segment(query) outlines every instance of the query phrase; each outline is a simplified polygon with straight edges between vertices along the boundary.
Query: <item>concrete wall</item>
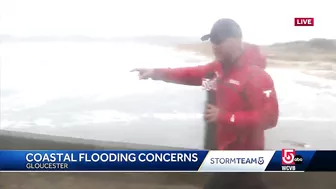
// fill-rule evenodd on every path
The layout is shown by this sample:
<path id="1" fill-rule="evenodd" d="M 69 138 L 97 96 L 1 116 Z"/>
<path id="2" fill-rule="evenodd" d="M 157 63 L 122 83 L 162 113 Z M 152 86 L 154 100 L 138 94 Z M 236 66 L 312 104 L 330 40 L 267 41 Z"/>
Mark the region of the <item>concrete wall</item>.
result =
<path id="1" fill-rule="evenodd" d="M 44 185 L 49 180 L 61 179 L 53 184 L 56 188 L 69 188 L 69 186 L 61 183 L 65 180 L 73 184 L 72 188 L 76 188 L 75 186 L 83 184 L 84 181 L 88 181 L 88 183 L 104 183 L 105 188 L 120 188 L 127 189 L 126 184 L 133 183 L 134 186 L 138 186 L 151 183 L 162 184 L 155 188 L 163 188 L 162 185 L 174 188 L 202 188 L 203 183 L 207 180 L 208 174 L 196 173 L 88 173 L 84 174 L 80 173 L 55 173 L 41 174 L 37 173 L 33 175 L 29 173 L 1 173 L 0 180 L 4 188 L 18 188 L 17 183 L 21 180 L 27 180 L 23 183 L 35 183 L 34 187 L 30 184 L 27 188 L 49 188 Z M 178 149 L 172 148 L 156 146 L 141 145 L 122 143 L 116 143 L 60 137 L 15 132 L 5 131 L 0 131 L 0 145 L 1 149 L 77 149 Z M 265 180 L 271 188 L 300 189 L 336 189 L 336 173 L 264 173 Z M 85 184 L 79 188 L 85 188 L 90 184 Z M 21 188 L 25 188 L 25 184 L 23 184 Z M 38 187 L 39 183 L 44 186 Z M 118 185 L 120 187 L 112 187 L 114 186 Z M 145 185 L 145 188 L 151 188 Z M 107 187 L 109 184 L 111 187 Z"/>

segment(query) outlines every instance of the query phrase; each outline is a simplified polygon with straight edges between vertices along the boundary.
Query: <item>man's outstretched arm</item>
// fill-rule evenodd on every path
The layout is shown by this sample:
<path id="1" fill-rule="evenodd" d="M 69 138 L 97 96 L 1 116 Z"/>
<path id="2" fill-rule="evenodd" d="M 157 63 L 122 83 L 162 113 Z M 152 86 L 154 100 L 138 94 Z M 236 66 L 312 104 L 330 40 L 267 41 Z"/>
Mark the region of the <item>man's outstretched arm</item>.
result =
<path id="1" fill-rule="evenodd" d="M 191 67 L 175 68 L 169 68 L 147 69 L 136 69 L 132 71 L 138 71 L 140 79 L 146 79 L 150 78 L 154 80 L 160 80 L 168 82 L 173 83 L 188 85 L 194 85 L 198 86 L 202 84 L 202 79 L 206 74 L 212 68 L 213 64 L 214 63 L 209 64 Z"/>

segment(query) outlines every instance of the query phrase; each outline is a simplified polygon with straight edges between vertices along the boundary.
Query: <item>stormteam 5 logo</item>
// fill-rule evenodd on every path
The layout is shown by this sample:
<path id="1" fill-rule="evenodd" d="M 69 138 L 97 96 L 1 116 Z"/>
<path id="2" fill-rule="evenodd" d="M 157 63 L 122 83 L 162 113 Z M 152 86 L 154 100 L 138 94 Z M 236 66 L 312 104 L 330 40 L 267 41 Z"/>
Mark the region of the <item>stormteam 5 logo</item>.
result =
<path id="1" fill-rule="evenodd" d="M 295 149 L 282 149 L 282 170 L 285 171 L 294 171 L 296 170 L 296 166 L 294 165 L 301 164 L 303 161 L 303 157 L 300 155 L 296 155 L 296 153 Z"/>

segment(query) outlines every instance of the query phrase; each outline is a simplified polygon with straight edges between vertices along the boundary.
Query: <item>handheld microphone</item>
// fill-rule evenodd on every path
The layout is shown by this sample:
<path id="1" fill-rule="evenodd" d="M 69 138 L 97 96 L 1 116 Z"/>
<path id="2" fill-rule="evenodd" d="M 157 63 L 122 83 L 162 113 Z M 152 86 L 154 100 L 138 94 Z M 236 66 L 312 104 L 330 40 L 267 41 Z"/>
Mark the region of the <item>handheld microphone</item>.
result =
<path id="1" fill-rule="evenodd" d="M 205 89 L 207 94 L 206 97 L 205 109 L 208 104 L 215 105 L 216 105 L 216 91 L 214 87 L 216 87 L 216 76 L 217 76 L 215 72 L 208 72 L 206 75 L 204 80 L 203 81 L 203 86 Z M 206 122 L 205 125 L 205 133 L 204 144 L 204 148 L 210 150 L 215 150 L 217 149 L 216 140 L 216 124 L 214 123 L 210 123 Z"/>

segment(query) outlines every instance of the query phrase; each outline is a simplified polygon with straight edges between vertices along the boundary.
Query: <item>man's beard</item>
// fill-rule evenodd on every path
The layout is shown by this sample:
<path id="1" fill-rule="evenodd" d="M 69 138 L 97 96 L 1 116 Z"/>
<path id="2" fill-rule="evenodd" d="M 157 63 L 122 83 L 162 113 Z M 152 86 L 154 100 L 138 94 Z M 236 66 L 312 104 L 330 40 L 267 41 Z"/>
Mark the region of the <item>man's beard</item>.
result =
<path id="1" fill-rule="evenodd" d="M 232 53 L 226 55 L 221 58 L 222 59 L 218 61 L 222 64 L 223 68 L 229 68 L 236 64 L 238 60 L 242 54 L 243 53 L 243 49 L 242 49 L 236 53 L 232 54 Z"/>
<path id="2" fill-rule="evenodd" d="M 231 56 L 228 55 L 224 57 L 219 61 L 221 63 L 223 67 L 231 67 L 234 63 L 234 58 Z"/>

